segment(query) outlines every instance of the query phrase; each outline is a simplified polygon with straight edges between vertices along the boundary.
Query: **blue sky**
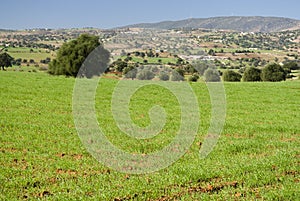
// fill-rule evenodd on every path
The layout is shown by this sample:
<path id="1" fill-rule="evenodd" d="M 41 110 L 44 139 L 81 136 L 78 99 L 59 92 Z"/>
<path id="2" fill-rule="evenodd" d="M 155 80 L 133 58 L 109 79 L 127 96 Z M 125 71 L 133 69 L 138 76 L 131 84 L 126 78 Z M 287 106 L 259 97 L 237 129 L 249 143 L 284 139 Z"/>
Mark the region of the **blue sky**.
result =
<path id="1" fill-rule="evenodd" d="M 167 20 L 177 20 L 189 18 L 203 18 L 217 16 L 276 16 L 293 18 L 300 20 L 300 0 L 213 0 L 209 1 L 195 0 L 109 0 L 105 1 L 101 0 L 5 0 L 0 3 L 0 28 L 11 29 L 42 28 L 77 28 L 86 27 L 111 28 L 131 24 L 143 22 L 155 22 Z"/>

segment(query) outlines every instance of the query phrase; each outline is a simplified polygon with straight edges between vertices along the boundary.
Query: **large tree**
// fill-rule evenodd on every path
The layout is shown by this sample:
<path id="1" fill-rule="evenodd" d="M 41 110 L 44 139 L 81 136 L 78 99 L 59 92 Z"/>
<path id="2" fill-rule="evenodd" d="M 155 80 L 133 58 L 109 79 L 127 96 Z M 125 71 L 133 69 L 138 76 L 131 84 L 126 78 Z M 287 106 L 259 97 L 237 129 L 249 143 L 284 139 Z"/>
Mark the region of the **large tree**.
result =
<path id="1" fill-rule="evenodd" d="M 220 73 L 218 72 L 219 71 L 213 68 L 208 68 L 210 69 L 205 70 L 204 75 L 205 81 L 208 82 L 220 82 L 221 78 L 220 80 Z"/>
<path id="2" fill-rule="evenodd" d="M 227 70 L 223 73 L 222 78 L 223 76 L 223 81 L 230 82 L 240 82 L 240 81 L 242 77 L 240 74 L 232 70 Z"/>
<path id="3" fill-rule="evenodd" d="M 243 75 L 242 80 L 245 82 L 257 82 L 261 81 L 261 70 L 257 68 L 251 67 L 248 68 L 247 67 Z"/>
<path id="4" fill-rule="evenodd" d="M 82 34 L 76 39 L 69 42 L 63 44 L 59 50 L 56 57 L 49 65 L 49 73 L 55 75 L 63 75 L 76 77 L 81 67 L 80 76 L 83 77 L 91 77 L 94 75 L 98 75 L 106 70 L 107 66 L 106 66 L 109 61 L 109 52 L 103 48 L 99 41 L 99 38 L 100 37 L 86 34 Z M 93 52 L 92 56 L 88 55 Z M 89 56 L 89 60 L 86 60 L 88 57 Z"/>
<path id="5" fill-rule="evenodd" d="M 12 65 L 12 61 L 13 63 L 14 58 L 10 56 L 10 55 L 5 52 L 5 53 L 0 54 L 0 66 L 4 71 L 5 69 L 5 67 L 11 67 Z"/>
<path id="6" fill-rule="evenodd" d="M 274 82 L 282 81 L 286 79 L 286 73 L 282 67 L 278 64 L 277 63 L 273 63 L 268 65 L 262 70 L 262 74 L 261 76 L 263 81 L 267 81 Z"/>

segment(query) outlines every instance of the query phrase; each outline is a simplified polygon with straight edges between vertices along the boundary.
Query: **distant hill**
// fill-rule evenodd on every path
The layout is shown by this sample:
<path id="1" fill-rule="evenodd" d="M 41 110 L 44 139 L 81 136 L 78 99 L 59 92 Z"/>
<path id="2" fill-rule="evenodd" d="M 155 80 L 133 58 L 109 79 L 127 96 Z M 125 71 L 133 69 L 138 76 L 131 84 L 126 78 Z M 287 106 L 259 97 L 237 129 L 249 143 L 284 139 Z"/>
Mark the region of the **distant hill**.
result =
<path id="1" fill-rule="evenodd" d="M 300 29 L 300 20 L 293 19 L 280 17 L 259 17 L 255 16 L 251 17 L 243 17 L 234 16 L 230 17 L 223 17 L 201 18 L 194 18 L 176 21 L 166 21 L 155 23 L 145 23 L 130 25 L 121 28 L 142 28 L 165 29 L 188 28 L 218 29 L 217 30 L 223 29 L 224 30 L 231 30 L 245 32 L 274 32 L 286 30 L 296 29 Z"/>

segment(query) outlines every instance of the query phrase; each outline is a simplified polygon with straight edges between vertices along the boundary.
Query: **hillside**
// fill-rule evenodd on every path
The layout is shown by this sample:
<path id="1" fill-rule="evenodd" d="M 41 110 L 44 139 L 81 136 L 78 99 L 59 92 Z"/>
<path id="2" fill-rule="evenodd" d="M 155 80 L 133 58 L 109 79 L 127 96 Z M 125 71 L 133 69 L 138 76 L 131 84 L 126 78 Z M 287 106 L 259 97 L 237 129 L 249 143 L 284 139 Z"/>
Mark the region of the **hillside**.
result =
<path id="1" fill-rule="evenodd" d="M 145 23 L 137 24 L 126 26 L 126 28 L 144 28 L 165 29 L 188 28 L 196 29 L 194 28 L 213 29 L 217 29 L 232 30 L 246 32 L 274 32 L 286 30 L 296 29 L 300 29 L 300 20 L 290 19 L 291 18 L 273 17 L 214 17 L 210 18 L 194 18 L 177 21 L 166 21 L 155 23 Z"/>

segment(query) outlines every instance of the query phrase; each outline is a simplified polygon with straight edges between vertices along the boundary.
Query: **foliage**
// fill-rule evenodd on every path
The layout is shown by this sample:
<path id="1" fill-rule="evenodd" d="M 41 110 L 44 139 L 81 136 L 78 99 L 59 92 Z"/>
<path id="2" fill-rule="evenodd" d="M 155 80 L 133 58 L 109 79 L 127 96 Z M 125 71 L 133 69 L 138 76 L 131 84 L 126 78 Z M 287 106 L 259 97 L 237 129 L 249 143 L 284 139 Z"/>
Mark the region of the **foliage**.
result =
<path id="1" fill-rule="evenodd" d="M 257 68 L 251 67 L 248 68 L 247 67 L 243 75 L 242 80 L 246 82 L 254 82 L 261 81 L 261 70 Z"/>
<path id="2" fill-rule="evenodd" d="M 197 82 L 199 78 L 199 75 L 195 73 L 187 79 L 189 80 L 187 81 L 193 82 Z"/>
<path id="3" fill-rule="evenodd" d="M 293 61 L 292 62 L 288 62 L 283 65 L 283 69 L 296 70 L 300 69 L 299 68 L 299 66 L 297 62 Z"/>
<path id="4" fill-rule="evenodd" d="M 262 70 L 262 74 L 261 76 L 263 81 L 268 81 L 275 82 L 282 81 L 286 79 L 286 73 L 282 67 L 278 64 L 277 63 L 273 63 L 268 65 Z"/>
<path id="5" fill-rule="evenodd" d="M 11 67 L 12 65 L 12 61 L 13 63 L 14 58 L 9 55 L 9 54 L 5 52 L 1 54 L 0 55 L 0 68 L 2 68 L 2 70 L 5 70 L 5 67 Z"/>
<path id="6" fill-rule="evenodd" d="M 181 69 L 177 68 L 176 70 L 172 70 L 171 75 L 171 81 L 184 81 L 184 75 L 183 77 Z"/>
<path id="7" fill-rule="evenodd" d="M 150 80 L 154 78 L 155 76 L 155 74 L 150 70 L 146 68 L 143 69 L 137 73 L 137 79 L 142 80 Z"/>
<path id="8" fill-rule="evenodd" d="M 223 81 L 232 82 L 240 82 L 242 77 L 242 75 L 232 70 L 227 70 L 224 72 L 223 73 L 222 78 L 223 76 Z"/>
<path id="9" fill-rule="evenodd" d="M 163 71 L 162 70 L 159 74 L 159 79 L 162 81 L 168 81 L 170 78 L 169 74 L 167 72 Z"/>
<path id="10" fill-rule="evenodd" d="M 132 79 L 136 78 L 137 74 L 137 68 L 136 68 L 133 66 L 129 66 L 123 69 L 123 74 L 126 78 L 130 78 Z"/>
<path id="11" fill-rule="evenodd" d="M 210 69 L 205 70 L 204 75 L 205 81 L 208 82 L 219 82 L 220 80 L 220 75 L 218 71 L 218 70 L 212 68 L 208 68 Z"/>
<path id="12" fill-rule="evenodd" d="M 56 59 L 50 62 L 49 67 L 49 73 L 53 75 L 63 75 L 76 77 L 80 69 L 84 62 L 91 52 L 97 48 L 99 54 L 93 56 L 96 57 L 89 60 L 89 66 L 85 66 L 84 72 L 82 74 L 86 73 L 90 74 L 88 76 L 90 77 L 94 75 L 99 75 L 101 69 L 99 68 L 106 66 L 109 60 L 109 52 L 100 46 L 99 37 L 86 34 L 82 34 L 76 39 L 66 43 L 64 43 L 58 51 Z"/>
<path id="13" fill-rule="evenodd" d="M 212 68 L 212 63 L 201 61 L 196 61 L 192 64 L 194 68 L 194 70 L 195 68 L 200 75 L 201 76 L 203 76 L 206 69 L 207 70 L 208 68 Z"/>
<path id="14" fill-rule="evenodd" d="M 120 59 L 116 60 L 118 61 L 114 61 L 111 65 L 112 69 L 113 68 L 118 72 L 123 72 L 124 69 L 128 66 L 127 62 L 123 61 Z"/>

